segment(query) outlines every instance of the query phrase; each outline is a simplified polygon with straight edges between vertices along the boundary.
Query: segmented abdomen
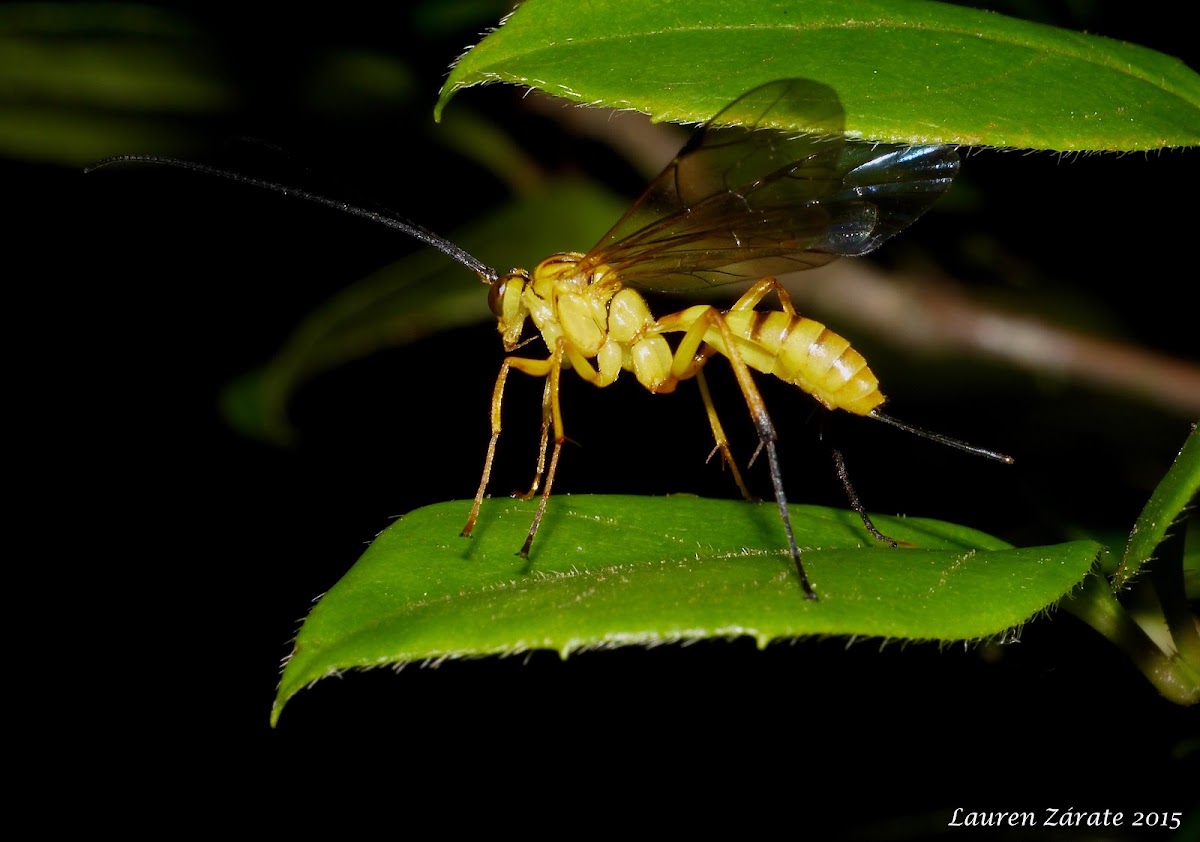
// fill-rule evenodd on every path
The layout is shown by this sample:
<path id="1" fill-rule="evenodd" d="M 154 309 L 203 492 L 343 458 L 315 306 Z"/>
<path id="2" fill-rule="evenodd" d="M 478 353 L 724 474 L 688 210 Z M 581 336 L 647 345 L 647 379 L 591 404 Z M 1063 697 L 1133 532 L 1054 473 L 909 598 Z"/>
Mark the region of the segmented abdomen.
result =
<path id="1" fill-rule="evenodd" d="M 830 409 L 840 409 L 865 416 L 884 402 L 877 379 L 862 356 L 850 346 L 849 341 L 812 319 L 791 316 L 781 311 L 734 310 L 725 314 L 725 320 L 738 341 L 738 350 L 749 367 L 775 376 L 802 389 Z"/>

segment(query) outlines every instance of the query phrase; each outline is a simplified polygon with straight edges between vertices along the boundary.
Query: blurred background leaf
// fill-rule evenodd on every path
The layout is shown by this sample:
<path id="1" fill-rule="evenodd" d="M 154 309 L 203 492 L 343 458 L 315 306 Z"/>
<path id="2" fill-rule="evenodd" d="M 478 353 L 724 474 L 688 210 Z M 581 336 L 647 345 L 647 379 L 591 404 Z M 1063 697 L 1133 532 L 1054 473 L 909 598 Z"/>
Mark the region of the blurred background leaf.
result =
<path id="1" fill-rule="evenodd" d="M 187 122 L 213 119 L 235 108 L 237 88 L 218 56 L 219 46 L 210 36 L 170 10 L 138 5 L 96 4 L 13 3 L 0 7 L 0 152 L 8 157 L 80 165 L 148 142 L 163 150 L 188 148 Z"/>

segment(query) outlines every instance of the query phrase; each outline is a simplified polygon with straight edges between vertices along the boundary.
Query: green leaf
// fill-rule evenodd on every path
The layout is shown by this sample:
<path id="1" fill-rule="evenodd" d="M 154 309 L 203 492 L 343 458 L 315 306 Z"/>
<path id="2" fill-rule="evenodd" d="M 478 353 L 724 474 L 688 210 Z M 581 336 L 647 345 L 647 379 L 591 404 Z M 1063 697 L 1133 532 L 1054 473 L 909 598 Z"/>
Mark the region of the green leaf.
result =
<path id="1" fill-rule="evenodd" d="M 672 0 L 650 3 L 633 0 L 596 0 L 582 15 L 575 0 L 529 0 L 457 63 L 444 85 L 435 116 L 462 87 L 499 81 L 528 86 L 592 106 L 641 110 L 657 120 L 704 122 L 743 92 L 776 78 L 808 78 L 834 87 L 844 104 L 848 135 L 877 141 L 977 145 L 1067 151 L 1090 150 L 1131 151 L 1200 144 L 1200 77 L 1178 60 L 1134 45 L 943 3 L 901 0 L 847 3 L 842 0 Z"/>
<path id="2" fill-rule="evenodd" d="M 1196 531 L 1181 522 L 1200 490 L 1200 434 L 1195 426 L 1164 478 L 1155 489 L 1128 538 L 1125 553 L 1110 582 L 1095 572 L 1064 606 L 1121 650 L 1166 698 L 1178 704 L 1193 705 L 1200 701 L 1200 635 L 1194 610 L 1188 603 L 1189 570 L 1196 561 L 1184 551 L 1185 542 L 1196 537 Z M 1151 560 L 1150 576 L 1134 578 Z"/>
<path id="3" fill-rule="evenodd" d="M 1120 590 L 1154 554 L 1159 545 L 1165 540 L 1168 532 L 1178 521 L 1192 504 L 1200 490 L 1200 433 L 1195 425 L 1171 467 L 1151 496 L 1130 534 L 1124 555 L 1113 580 L 1113 589 Z"/>
<path id="4" fill-rule="evenodd" d="M 581 649 L 750 635 L 762 646 L 775 639 L 828 634 L 943 641 L 975 639 L 1001 634 L 1051 606 L 1083 580 L 1101 546 L 1084 540 L 1051 547 L 1019 549 L 965 527 L 917 518 L 875 518 L 876 525 L 906 546 L 897 550 L 872 540 L 854 512 L 793 505 L 792 518 L 819 601 L 805 600 L 786 549 L 776 506 L 690 497 L 561 496 L 552 498 L 529 560 L 516 557 L 537 504 L 504 499 L 486 500 L 472 540 L 458 536 L 471 505 L 461 500 L 427 507 L 406 515 L 382 533 L 352 569 L 320 601 L 302 627 L 282 679 L 272 715 L 274 722 L 289 698 L 314 681 L 346 669 L 546 649 L 566 656 Z"/>

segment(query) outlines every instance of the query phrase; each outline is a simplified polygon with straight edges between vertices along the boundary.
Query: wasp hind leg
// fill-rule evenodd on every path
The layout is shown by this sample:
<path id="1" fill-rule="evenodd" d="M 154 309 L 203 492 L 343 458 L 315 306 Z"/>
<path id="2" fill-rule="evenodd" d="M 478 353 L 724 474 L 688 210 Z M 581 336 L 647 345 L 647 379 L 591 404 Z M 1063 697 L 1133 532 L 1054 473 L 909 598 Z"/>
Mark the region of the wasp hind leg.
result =
<path id="1" fill-rule="evenodd" d="M 894 548 L 900 545 L 898 541 L 881 532 L 874 524 L 850 481 L 844 458 L 840 449 L 831 445 L 830 449 L 835 466 L 836 473 L 846 495 L 851 508 L 858 514 L 868 532 L 878 541 L 888 544 Z"/>
<path id="2" fill-rule="evenodd" d="M 790 555 L 795 565 L 801 586 L 808 600 L 816 600 L 817 596 L 807 578 L 790 518 L 776 445 L 777 435 L 763 399 L 744 360 L 738 350 L 735 336 L 720 311 L 710 306 L 698 306 L 660 319 L 657 326 L 661 332 L 685 332 L 674 355 L 672 375 L 678 379 L 698 374 L 699 367 L 712 351 L 711 346 L 704 345 L 703 338 L 712 326 L 721 333 L 728 358 L 758 434 L 761 449 L 766 449 L 773 490 L 786 536 Z M 774 279 L 767 279 L 755 285 L 734 307 L 751 310 L 771 289 L 779 289 Z"/>
<path id="3" fill-rule="evenodd" d="M 702 368 L 717 350 L 701 341 L 691 341 L 702 337 L 707 325 L 706 317 L 702 317 L 703 328 L 690 336 L 686 335 L 675 355 L 674 375 L 680 380 L 695 377 L 714 439 L 715 445 L 708 458 L 720 453 L 724 465 L 728 467 L 743 498 L 756 503 L 759 499 L 751 494 L 732 455 L 726 434 L 720 421 Z M 732 310 L 749 310 L 754 308 L 773 290 L 778 290 L 784 308 L 790 310 L 791 302 L 782 286 L 773 278 L 765 278 L 755 284 L 734 303 Z M 753 464 L 762 448 L 762 441 L 747 465 Z M 690 359 L 690 361 L 680 370 L 682 362 Z M 695 325 L 687 330 L 690 335 Z"/>
<path id="4" fill-rule="evenodd" d="M 732 305 L 730 311 L 752 310 L 774 290 L 779 300 L 782 311 L 794 318 L 799 316 L 786 289 L 775 277 L 767 277 L 757 282 Z"/>

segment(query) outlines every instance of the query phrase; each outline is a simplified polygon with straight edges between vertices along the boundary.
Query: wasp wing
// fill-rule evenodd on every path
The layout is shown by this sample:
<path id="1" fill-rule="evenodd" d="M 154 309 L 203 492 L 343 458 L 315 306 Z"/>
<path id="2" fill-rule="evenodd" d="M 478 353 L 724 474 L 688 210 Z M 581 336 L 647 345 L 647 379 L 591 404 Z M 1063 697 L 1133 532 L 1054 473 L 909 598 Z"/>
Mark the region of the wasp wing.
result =
<path id="1" fill-rule="evenodd" d="M 844 113 L 835 92 L 826 86 L 802 80 L 781 80 L 756 88 L 734 101 L 701 129 L 579 265 L 584 271 L 608 264 L 624 283 L 655 290 L 693 289 L 812 268 L 842 255 L 864 255 L 913 222 L 948 188 L 958 168 L 957 154 L 948 147 L 873 146 L 844 142 Z M 787 132 L 787 125 L 813 125 L 811 133 Z"/>
<path id="2" fill-rule="evenodd" d="M 844 144 L 835 169 L 841 185 L 837 193 L 822 202 L 830 208 L 835 222 L 844 208 L 851 219 L 859 217 L 858 206 L 866 204 L 875 208 L 874 224 L 869 230 L 841 231 L 836 224 L 812 246 L 839 256 L 855 256 L 869 253 L 916 221 L 950 186 L 959 169 L 959 159 L 955 149 L 947 146 L 911 146 L 877 145 L 854 142 Z"/>

